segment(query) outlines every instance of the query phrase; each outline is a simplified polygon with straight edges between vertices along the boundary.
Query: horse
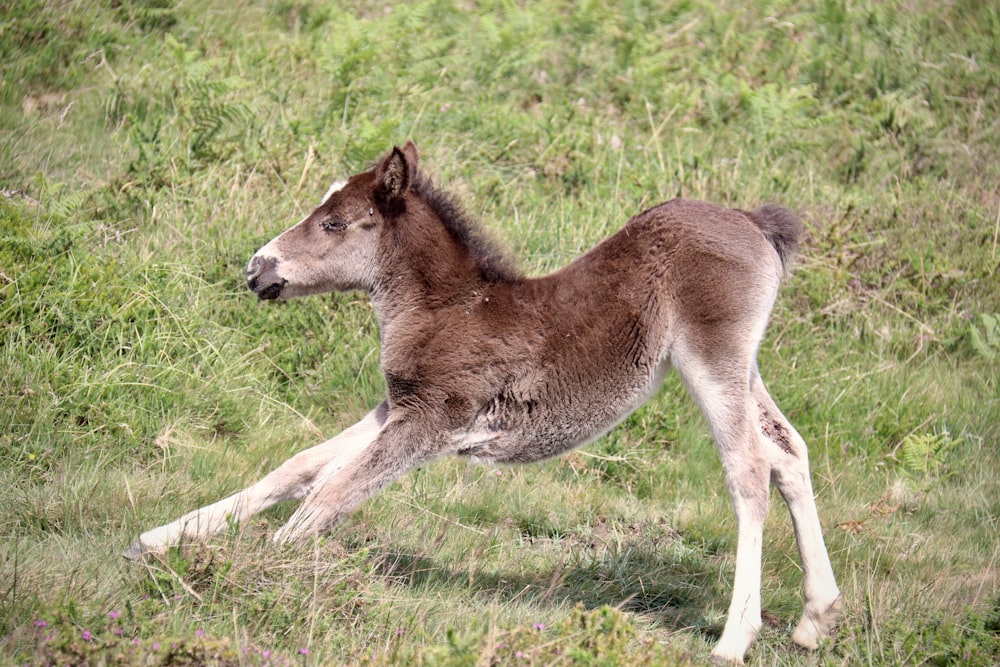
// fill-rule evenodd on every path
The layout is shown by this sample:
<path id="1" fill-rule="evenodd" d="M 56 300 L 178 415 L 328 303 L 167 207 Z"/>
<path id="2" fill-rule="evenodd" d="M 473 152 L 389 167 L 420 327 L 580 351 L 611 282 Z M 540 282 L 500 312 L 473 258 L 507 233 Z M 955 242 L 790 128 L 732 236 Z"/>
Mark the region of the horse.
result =
<path id="1" fill-rule="evenodd" d="M 772 481 L 789 509 L 803 569 L 804 611 L 791 637 L 795 644 L 813 650 L 831 631 L 844 607 L 824 541 L 811 484 L 806 443 L 772 400 L 760 376 L 756 355 L 782 278 L 796 250 L 802 226 L 795 214 L 770 203 L 749 212 L 692 200 L 673 199 L 637 214 L 621 229 L 560 270 L 540 277 L 525 277 L 479 226 L 470 222 L 456 202 L 419 171 L 419 151 L 410 140 L 381 157 L 372 168 L 333 185 L 315 210 L 255 252 L 245 273 L 248 286 L 261 300 L 285 299 L 333 291 L 363 290 L 369 295 L 379 327 L 386 398 L 357 423 L 326 442 L 300 452 L 245 490 L 142 534 L 125 555 L 134 559 L 188 540 L 200 540 L 286 499 L 303 501 L 273 540 L 294 542 L 332 529 L 362 502 L 411 469 L 448 454 L 479 462 L 526 463 L 554 457 L 601 437 L 654 394 L 671 368 L 676 370 L 705 417 L 718 448 L 737 521 L 738 536 L 732 597 L 723 631 L 712 651 L 713 660 L 740 663 L 761 628 L 761 581 L 763 528 Z"/>

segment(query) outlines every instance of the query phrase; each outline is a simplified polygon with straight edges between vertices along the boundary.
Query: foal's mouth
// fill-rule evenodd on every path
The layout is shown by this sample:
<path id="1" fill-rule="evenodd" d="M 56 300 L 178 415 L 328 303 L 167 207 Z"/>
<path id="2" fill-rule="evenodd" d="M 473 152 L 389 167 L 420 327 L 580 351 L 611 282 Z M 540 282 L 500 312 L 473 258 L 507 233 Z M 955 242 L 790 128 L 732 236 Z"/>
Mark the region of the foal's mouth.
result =
<path id="1" fill-rule="evenodd" d="M 278 282 L 272 282 L 264 286 L 257 284 L 257 279 L 248 280 L 248 287 L 262 300 L 274 300 L 278 298 L 287 281 L 282 279 Z"/>

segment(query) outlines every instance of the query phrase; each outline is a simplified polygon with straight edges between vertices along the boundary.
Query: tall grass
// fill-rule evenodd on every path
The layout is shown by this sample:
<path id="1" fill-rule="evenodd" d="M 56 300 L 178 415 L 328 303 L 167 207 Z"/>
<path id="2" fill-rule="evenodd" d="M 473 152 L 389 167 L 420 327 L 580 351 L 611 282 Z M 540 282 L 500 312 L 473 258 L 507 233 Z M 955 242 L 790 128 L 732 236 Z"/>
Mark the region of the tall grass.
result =
<path id="1" fill-rule="evenodd" d="M 764 600 L 768 625 L 747 660 L 757 664 L 993 664 L 1000 660 L 998 314 L 1000 310 L 1000 8 L 977 2 L 557 2 L 248 2 L 193 5 L 165 0 L 4 4 L 0 26 L 0 644 L 0 662 L 143 664 L 515 663 L 654 664 L 704 660 L 721 626 L 731 580 L 735 530 L 714 445 L 676 380 L 611 434 L 581 452 L 536 467 L 492 469 L 447 460 L 411 474 L 365 506 L 336 534 L 305 546 L 274 547 L 266 539 L 293 508 L 282 506 L 206 545 L 189 545 L 142 565 L 124 563 L 118 555 L 139 532 L 240 487 L 301 449 L 357 420 L 383 393 L 374 315 L 360 294 L 334 295 L 287 303 L 258 303 L 242 286 L 243 267 L 252 251 L 311 208 L 330 181 L 364 168 L 390 145 L 415 138 L 427 169 L 536 274 L 559 267 L 648 205 L 679 195 L 744 207 L 775 200 L 801 212 L 808 230 L 796 270 L 784 286 L 759 358 L 772 393 L 810 443 L 818 504 L 848 608 L 836 638 L 815 657 L 791 651 L 787 634 L 800 611 L 800 576 L 787 515 L 776 498 L 766 530 Z"/>

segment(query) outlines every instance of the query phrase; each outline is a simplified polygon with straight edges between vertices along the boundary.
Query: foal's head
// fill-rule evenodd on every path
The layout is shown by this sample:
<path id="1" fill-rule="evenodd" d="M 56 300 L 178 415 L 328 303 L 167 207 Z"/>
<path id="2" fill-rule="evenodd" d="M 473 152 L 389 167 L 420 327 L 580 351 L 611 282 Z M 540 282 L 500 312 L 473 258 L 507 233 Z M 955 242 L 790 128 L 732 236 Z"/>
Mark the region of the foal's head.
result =
<path id="1" fill-rule="evenodd" d="M 411 141 L 401 148 L 395 148 L 382 159 L 374 169 L 351 177 L 348 181 L 334 184 L 318 207 L 301 221 L 278 236 L 258 251 L 250 260 L 246 276 L 249 287 L 262 299 L 288 298 L 337 290 L 370 289 L 375 276 L 380 232 L 385 223 L 405 208 L 404 200 L 416 174 L 418 155 L 416 147 Z"/>
<path id="2" fill-rule="evenodd" d="M 365 290 L 373 293 L 381 281 L 404 281 L 426 291 L 429 298 L 446 298 L 459 285 L 473 286 L 481 283 L 521 281 L 521 274 L 494 243 L 463 215 L 452 199 L 419 175 L 417 147 L 410 140 L 401 148 L 393 148 L 373 169 L 333 185 L 320 205 L 308 216 L 260 249 L 251 259 L 247 271 L 248 286 L 262 299 L 288 298 L 330 291 Z"/>

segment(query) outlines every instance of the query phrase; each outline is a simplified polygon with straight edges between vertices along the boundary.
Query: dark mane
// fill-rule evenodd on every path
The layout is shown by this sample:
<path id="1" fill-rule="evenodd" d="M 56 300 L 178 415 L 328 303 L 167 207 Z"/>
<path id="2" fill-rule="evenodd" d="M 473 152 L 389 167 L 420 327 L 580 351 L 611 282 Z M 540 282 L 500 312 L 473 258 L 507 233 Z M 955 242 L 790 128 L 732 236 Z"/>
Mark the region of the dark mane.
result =
<path id="1" fill-rule="evenodd" d="M 454 239 L 466 248 L 479 267 L 482 279 L 486 282 L 519 282 L 525 278 L 513 261 L 500 245 L 476 224 L 468 218 L 453 196 L 435 187 L 430 180 L 418 174 L 411 187 L 428 205 Z"/>

